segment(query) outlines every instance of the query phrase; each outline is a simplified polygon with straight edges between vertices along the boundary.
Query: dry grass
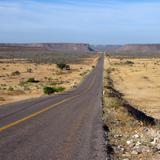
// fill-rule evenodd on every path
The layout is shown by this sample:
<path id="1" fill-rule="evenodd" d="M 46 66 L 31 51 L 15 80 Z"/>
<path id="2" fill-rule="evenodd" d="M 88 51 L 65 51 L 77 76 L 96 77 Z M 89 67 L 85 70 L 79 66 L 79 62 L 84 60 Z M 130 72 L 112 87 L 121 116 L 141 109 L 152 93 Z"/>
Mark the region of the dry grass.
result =
<path id="1" fill-rule="evenodd" d="M 109 137 L 110 143 L 114 150 L 114 158 L 118 160 L 159 160 L 160 158 L 160 133 L 158 128 L 156 127 L 147 126 L 144 124 L 136 120 L 130 115 L 129 115 L 127 111 L 123 106 L 123 102 L 115 96 L 112 96 L 110 88 L 111 86 L 110 81 L 109 81 L 114 72 L 120 68 L 113 67 L 116 69 L 113 69 L 111 64 L 114 62 L 109 60 L 107 58 L 105 61 L 104 82 L 104 99 L 103 97 L 104 103 L 104 113 L 103 117 L 104 121 L 108 127 L 109 129 Z M 125 64 L 121 64 L 119 65 L 123 65 Z M 116 64 L 117 66 L 117 61 Z"/>
<path id="2" fill-rule="evenodd" d="M 113 79 L 115 88 L 121 92 L 124 93 L 124 98 L 131 104 L 135 106 L 140 110 L 141 110 L 147 114 L 156 118 L 159 119 L 160 111 L 160 100 L 159 102 L 160 96 L 160 59 L 110 59 L 110 63 L 113 71 L 111 75 L 112 79 Z M 132 64 L 128 64 L 125 62 L 130 61 L 134 63 Z"/>
<path id="3" fill-rule="evenodd" d="M 84 77 L 85 76 L 92 70 L 92 66 L 97 64 L 96 63 L 98 58 L 99 57 L 95 56 L 90 58 L 86 58 L 78 64 L 69 64 L 71 68 L 71 70 L 69 70 L 63 71 L 57 68 L 56 64 L 42 64 L 28 63 L 27 61 L 18 59 L 14 60 L 14 61 L 10 59 L 4 60 L 5 59 L 1 60 L 0 61 L 4 63 L 0 63 L 0 104 L 4 104 L 17 101 L 23 100 L 25 99 L 39 97 L 44 95 L 43 90 L 44 86 L 58 87 L 62 87 L 66 90 L 68 90 L 77 86 Z M 36 83 L 31 83 L 27 82 L 30 78 L 35 79 Z"/>

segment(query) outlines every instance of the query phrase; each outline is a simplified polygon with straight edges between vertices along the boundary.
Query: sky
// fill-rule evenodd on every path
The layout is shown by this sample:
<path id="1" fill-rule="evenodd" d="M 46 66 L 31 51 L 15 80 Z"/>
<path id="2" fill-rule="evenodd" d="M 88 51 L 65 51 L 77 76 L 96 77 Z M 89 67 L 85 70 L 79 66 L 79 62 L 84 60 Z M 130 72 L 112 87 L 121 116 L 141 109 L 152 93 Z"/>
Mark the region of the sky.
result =
<path id="1" fill-rule="evenodd" d="M 81 1 L 75 0 L 0 0 L 0 43 L 38 43 L 59 42 L 78 43 L 103 44 L 149 43 L 160 43 L 160 0 L 79 0 Z"/>

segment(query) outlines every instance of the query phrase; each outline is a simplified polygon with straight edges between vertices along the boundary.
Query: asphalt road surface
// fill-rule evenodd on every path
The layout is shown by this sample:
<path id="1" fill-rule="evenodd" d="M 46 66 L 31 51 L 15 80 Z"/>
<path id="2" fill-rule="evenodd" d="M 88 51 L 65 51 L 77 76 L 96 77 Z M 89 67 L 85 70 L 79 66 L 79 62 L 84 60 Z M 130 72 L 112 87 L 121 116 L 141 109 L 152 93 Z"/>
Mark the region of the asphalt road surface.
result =
<path id="1" fill-rule="evenodd" d="M 105 149 L 103 137 L 103 133 L 101 116 L 102 110 L 101 101 L 102 85 L 103 59 L 102 57 L 92 73 L 83 81 L 79 87 L 74 90 L 58 95 L 28 100 L 7 105 L 0 106 L 0 160 L 105 160 Z"/>

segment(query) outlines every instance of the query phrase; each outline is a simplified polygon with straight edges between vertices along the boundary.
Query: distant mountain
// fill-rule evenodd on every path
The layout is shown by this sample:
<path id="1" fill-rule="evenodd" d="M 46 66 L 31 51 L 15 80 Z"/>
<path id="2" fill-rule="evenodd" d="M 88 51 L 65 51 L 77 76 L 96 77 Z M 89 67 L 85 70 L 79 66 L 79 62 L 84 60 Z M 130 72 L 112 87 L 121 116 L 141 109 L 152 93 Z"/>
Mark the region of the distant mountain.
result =
<path id="1" fill-rule="evenodd" d="M 123 56 L 142 57 L 153 57 L 157 56 L 160 57 L 160 44 L 136 44 L 116 45 L 91 45 L 83 43 L 33 43 L 29 44 L 0 44 L 0 55 L 9 54 L 17 52 L 21 53 L 29 54 L 37 52 L 37 53 L 40 52 L 46 53 L 47 51 L 49 52 L 56 53 L 54 52 L 60 53 L 58 52 L 65 53 L 71 53 L 76 54 L 74 53 L 81 55 L 85 53 L 105 52 L 108 54 L 115 56 Z"/>
<path id="2" fill-rule="evenodd" d="M 121 45 L 91 45 L 91 47 L 95 50 L 101 52 L 105 52 L 103 51 L 108 52 L 113 52 L 120 48 L 121 47 L 123 46 Z"/>
<path id="3" fill-rule="evenodd" d="M 122 56 L 137 57 L 160 57 L 160 44 L 128 44 L 121 46 L 122 47 L 116 49 L 111 52 L 110 51 L 110 55 L 117 56 Z"/>
<path id="4" fill-rule="evenodd" d="M 21 51 L 26 50 L 45 50 L 52 51 L 69 52 L 92 52 L 94 51 L 90 46 L 89 44 L 79 43 L 32 43 L 30 44 L 0 44 L 0 51 L 6 51 L 6 50 L 8 51 L 23 50 Z"/>
<path id="5" fill-rule="evenodd" d="M 150 53 L 154 54 L 152 53 L 160 53 L 160 44 L 127 44 L 125 45 L 91 45 L 92 48 L 97 51 L 103 52 L 106 51 L 104 52 L 125 53 L 131 54 L 134 53 L 140 53 L 138 54 L 146 53 L 146 54 Z"/>
<path id="6" fill-rule="evenodd" d="M 125 45 L 121 47 L 116 51 L 119 52 L 135 52 L 146 53 L 150 53 L 148 52 L 153 53 L 160 53 L 160 44 L 129 44 Z"/>

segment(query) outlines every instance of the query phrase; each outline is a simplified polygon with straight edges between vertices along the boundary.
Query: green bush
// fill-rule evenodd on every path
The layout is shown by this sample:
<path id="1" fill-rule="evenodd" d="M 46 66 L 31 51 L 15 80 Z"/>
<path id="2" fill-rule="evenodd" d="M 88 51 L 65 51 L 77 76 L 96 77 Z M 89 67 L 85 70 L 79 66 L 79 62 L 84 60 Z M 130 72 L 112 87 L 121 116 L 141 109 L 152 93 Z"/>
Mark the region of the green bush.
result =
<path id="1" fill-rule="evenodd" d="M 27 81 L 27 82 L 32 83 L 38 83 L 40 81 L 33 79 L 35 78 L 29 78 Z"/>
<path id="2" fill-rule="evenodd" d="M 52 94 L 56 92 L 62 92 L 66 89 L 62 87 L 57 88 L 51 87 L 47 87 L 47 86 L 43 88 L 44 93 L 49 95 Z"/>
<path id="3" fill-rule="evenodd" d="M 66 70 L 70 70 L 70 66 L 68 64 L 60 63 L 61 64 L 57 64 L 57 67 L 61 69 L 61 70 L 66 69 Z"/>
<path id="4" fill-rule="evenodd" d="M 62 92 L 66 89 L 62 87 L 58 87 L 60 88 L 55 88 L 56 90 L 56 92 Z"/>
<path id="5" fill-rule="evenodd" d="M 44 87 L 43 89 L 44 93 L 49 95 L 55 93 L 55 92 L 54 88 L 50 87 Z"/>

